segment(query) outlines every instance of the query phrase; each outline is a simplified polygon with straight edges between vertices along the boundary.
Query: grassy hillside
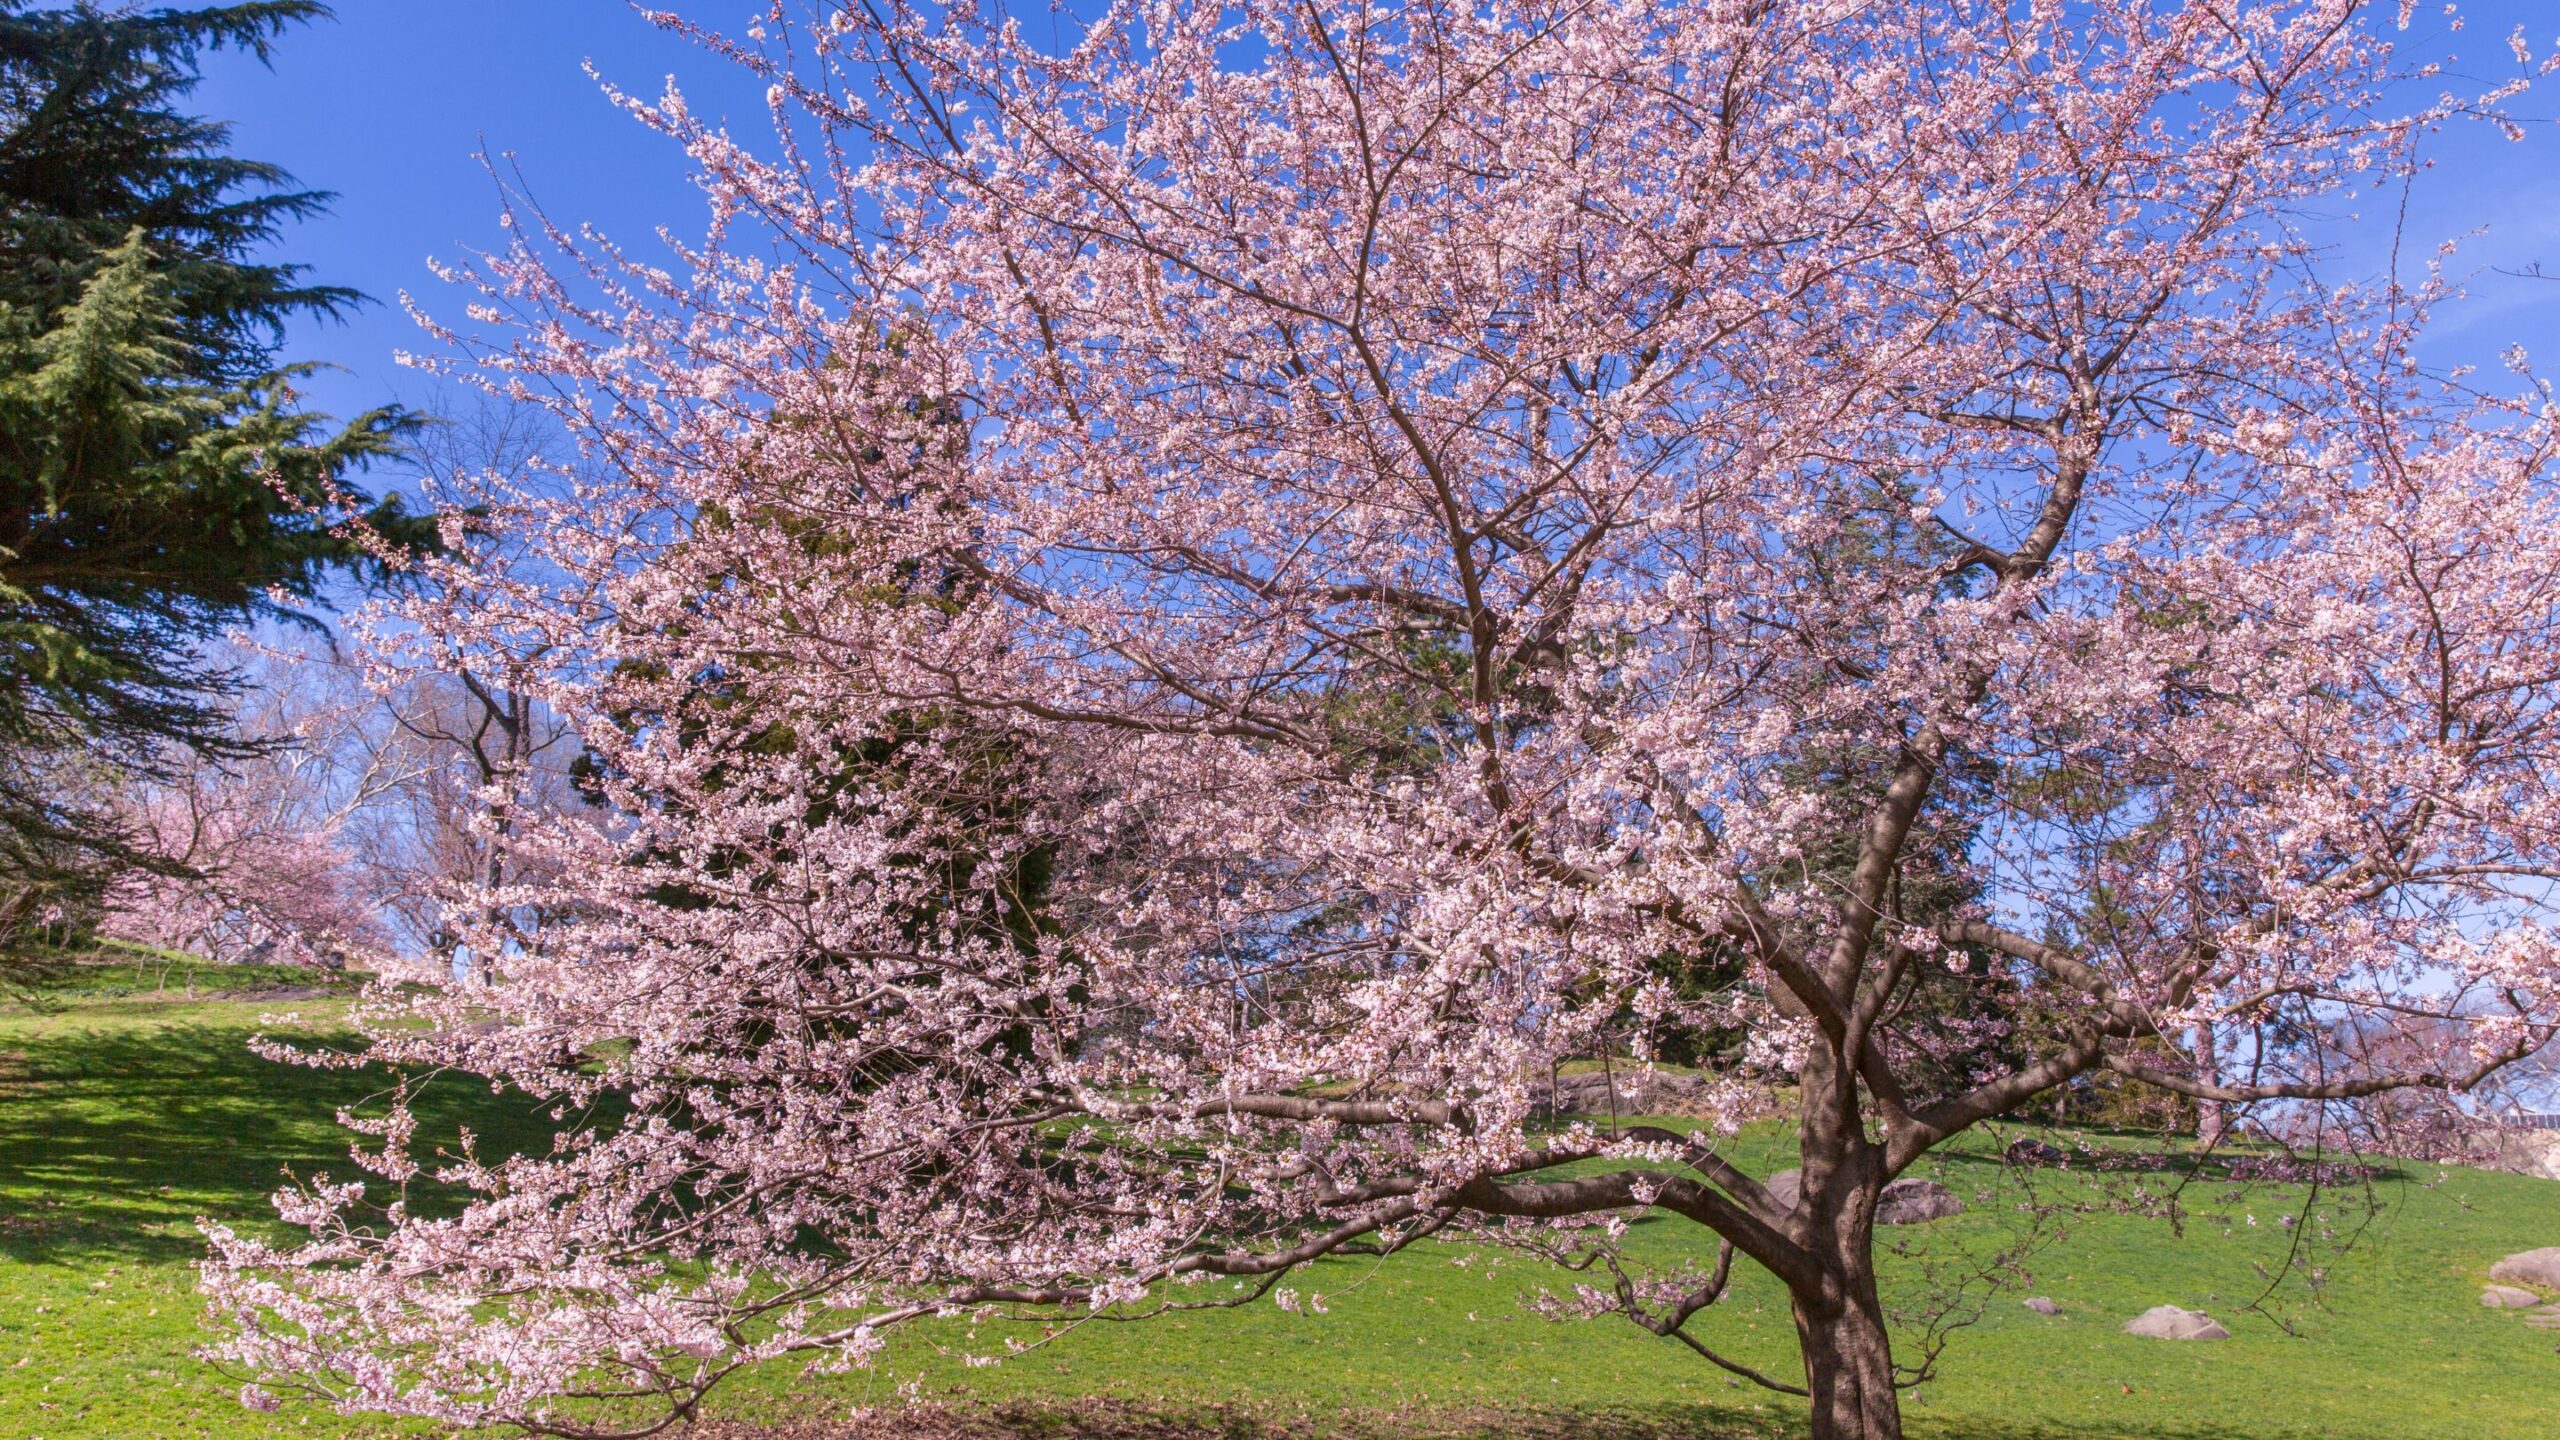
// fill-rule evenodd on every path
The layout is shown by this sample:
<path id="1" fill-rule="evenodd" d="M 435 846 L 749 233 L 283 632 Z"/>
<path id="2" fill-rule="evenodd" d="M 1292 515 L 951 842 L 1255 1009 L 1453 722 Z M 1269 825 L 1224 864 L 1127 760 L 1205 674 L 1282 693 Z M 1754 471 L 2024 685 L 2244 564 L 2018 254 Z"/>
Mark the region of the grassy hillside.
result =
<path id="1" fill-rule="evenodd" d="M 2486 1266 L 2504 1252 L 2560 1242 L 2560 1185 L 2499 1175 L 2411 1166 L 2339 1194 L 2198 1180 L 2183 1189 L 2184 1226 L 2114 1212 L 2130 1186 L 2166 1190 L 2171 1176 L 2047 1182 L 2046 1199 L 2088 1203 L 2031 1262 L 2035 1289 L 2065 1307 L 2050 1320 L 2003 1296 L 1949 1342 L 1941 1375 L 1908 1401 L 1915 1433 L 1950 1440 L 2404 1440 L 2484 1440 L 2545 1432 L 2560 1412 L 2560 1337 L 2475 1303 Z M 344 1001 L 309 993 L 309 978 L 148 966 L 83 972 L 32 1007 L 0 1001 L 0 1438 L 377 1436 L 389 1428 L 295 1407 L 269 1417 L 241 1410 L 230 1382 L 194 1361 L 196 1216 L 259 1224 L 279 1174 L 342 1164 L 334 1109 L 366 1101 L 375 1080 L 268 1065 L 244 1047 L 265 1012 L 291 1008 L 322 1035 Z M 1328 1434 L 1352 1411 L 1369 1434 L 1774 1436 L 1794 1433 L 1791 1401 L 1737 1386 L 1678 1347 L 1619 1322 L 1546 1322 L 1521 1303 L 1554 1274 L 1519 1258 L 1445 1244 L 1381 1262 L 1332 1261 L 1294 1283 L 1324 1296 L 1328 1315 L 1290 1315 L 1269 1304 L 1135 1325 L 1091 1322 L 997 1368 L 964 1369 L 960 1353 L 1000 1349 L 996 1335 L 920 1331 L 882 1373 L 818 1382 L 771 1372 L 724 1395 L 722 1412 L 743 1421 L 835 1417 L 909 1393 L 1005 1406 L 1061 1406 L 1119 1434 L 1153 1416 L 1183 1416 L 1209 1429 Z M 1920 1242 L 1892 1268 L 1907 1292 L 1925 1267 L 1978 1261 L 2023 1223 L 2003 1167 L 1976 1152 L 1952 1156 L 1936 1173 L 1974 1206 L 1959 1219 L 1892 1235 Z M 1756 1275 L 1712 1315 L 1711 1334 L 1739 1358 L 1783 1375 L 1793 1352 L 1781 1294 Z M 2326 1277 L 2315 1297 L 2296 1283 L 2268 1303 L 2277 1320 L 2246 1308 L 2302 1231 L 2328 1223 L 2355 1237 L 2347 1253 L 2317 1256 Z M 430 1095 L 426 1123 L 532 1136 L 526 1108 L 461 1079 Z M 2169 1344 L 2119 1334 L 2121 1319 L 2160 1302 L 2210 1310 L 2235 1333 L 2223 1344 Z M 1694 1228 L 1667 1219 L 1637 1225 L 1631 1244 L 1660 1256 L 1699 1245 Z M 1779 1163 L 1776 1134 L 1751 1134 L 1740 1146 L 1762 1165 Z M 1040 1431 L 1068 1421 L 1046 1411 L 1021 1423 Z"/>

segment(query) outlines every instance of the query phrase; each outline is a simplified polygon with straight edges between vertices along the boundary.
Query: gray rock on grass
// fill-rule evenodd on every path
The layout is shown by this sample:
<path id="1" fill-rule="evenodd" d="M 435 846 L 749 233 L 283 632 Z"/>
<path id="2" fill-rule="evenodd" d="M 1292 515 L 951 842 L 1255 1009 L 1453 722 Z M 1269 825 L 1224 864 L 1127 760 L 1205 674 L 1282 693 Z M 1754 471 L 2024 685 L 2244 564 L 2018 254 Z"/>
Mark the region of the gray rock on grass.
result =
<path id="1" fill-rule="evenodd" d="M 2492 1265 L 2489 1274 L 2493 1281 L 2548 1290 L 2560 1290 L 2560 1246 L 2551 1246 L 2509 1255 Z"/>
<path id="2" fill-rule="evenodd" d="M 1934 1181 L 1906 1178 L 1890 1182 L 1879 1195 L 1876 1218 L 1878 1224 L 1891 1225 L 1919 1224 L 1963 1213 L 1966 1207 L 1947 1187 Z M 1801 1198 L 1801 1170 L 1790 1169 L 1777 1172 L 1761 1183 L 1781 1210 L 1792 1210 Z"/>
<path id="3" fill-rule="evenodd" d="M 2560 1131 L 2544 1130 L 2510 1130 L 2498 1134 L 2496 1155 L 2488 1161 L 2491 1168 L 2551 1180 L 2560 1180 Z"/>
<path id="4" fill-rule="evenodd" d="M 2217 1341 L 2229 1338 L 2229 1332 L 2210 1316 L 2171 1305 L 2160 1305 L 2149 1310 L 2123 1325 L 2125 1333 L 2151 1338 L 2187 1341 Z"/>
<path id="5" fill-rule="evenodd" d="M 2484 1287 L 2480 1299 L 2482 1306 L 2498 1309 L 2518 1309 L 2529 1308 L 2541 1303 L 2541 1297 L 2532 1291 L 2505 1284 L 2491 1284 Z"/>
<path id="6" fill-rule="evenodd" d="M 2009 1144 L 2002 1153 L 2009 1164 L 2025 1167 L 2046 1167 L 2067 1165 L 2069 1158 L 2067 1152 L 2051 1144 L 2033 1137 L 2020 1137 Z"/>
<path id="7" fill-rule="evenodd" d="M 2050 1298 L 2038 1296 L 2026 1299 L 2023 1303 L 2024 1308 L 2039 1314 L 2049 1316 L 2057 1316 L 2061 1313 L 2059 1305 Z"/>
<path id="8" fill-rule="evenodd" d="M 1712 1086 L 1707 1077 L 1674 1071 L 1638 1068 L 1614 1072 L 1587 1072 L 1536 1078 L 1532 1088 L 1532 1102 L 1549 1112 L 1570 1114 L 1671 1115 L 1699 1112 Z"/>
<path id="9" fill-rule="evenodd" d="M 1878 1198 L 1877 1223 L 1889 1225 L 1918 1224 L 1962 1214 L 1966 1207 L 1948 1187 L 1937 1182 L 1921 1179 L 1900 1179 L 1888 1184 Z"/>

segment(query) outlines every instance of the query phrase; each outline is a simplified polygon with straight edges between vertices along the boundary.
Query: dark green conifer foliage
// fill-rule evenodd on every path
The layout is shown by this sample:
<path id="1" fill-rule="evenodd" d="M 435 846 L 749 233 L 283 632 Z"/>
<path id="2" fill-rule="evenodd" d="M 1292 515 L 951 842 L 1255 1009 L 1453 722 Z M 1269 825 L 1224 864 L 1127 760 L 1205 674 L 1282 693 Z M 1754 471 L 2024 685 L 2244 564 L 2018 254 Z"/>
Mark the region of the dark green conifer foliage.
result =
<path id="1" fill-rule="evenodd" d="M 203 53 L 228 46 L 264 59 L 282 31 L 328 13 L 312 0 L 150 10 L 0 0 L 0 945 L 120 864 L 135 863 L 93 796 L 119 777 L 236 750 L 221 724 L 229 677 L 203 660 L 203 643 L 240 622 L 302 618 L 332 571 L 366 559 L 334 522 L 364 512 L 394 544 L 425 540 L 417 521 L 346 486 L 350 471 L 395 449 L 413 420 L 395 407 L 371 411 L 342 426 L 301 406 L 295 387 L 314 367 L 278 362 L 286 322 L 303 315 L 338 316 L 362 296 L 305 280 L 303 267 L 262 258 L 287 221 L 317 213 L 328 196 L 295 188 L 278 168 L 228 154 L 228 126 L 187 113 Z"/>

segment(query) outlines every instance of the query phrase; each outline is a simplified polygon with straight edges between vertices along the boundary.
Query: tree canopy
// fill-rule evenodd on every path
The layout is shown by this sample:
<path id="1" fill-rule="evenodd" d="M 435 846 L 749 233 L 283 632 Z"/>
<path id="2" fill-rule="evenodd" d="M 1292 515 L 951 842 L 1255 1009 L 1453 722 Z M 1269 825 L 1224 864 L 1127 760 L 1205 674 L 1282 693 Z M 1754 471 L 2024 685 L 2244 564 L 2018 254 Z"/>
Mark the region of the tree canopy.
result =
<path id="1" fill-rule="evenodd" d="M 303 406 L 297 388 L 313 366 L 278 362 L 288 321 L 337 315 L 362 298 L 349 289 L 310 282 L 300 265 L 266 258 L 290 221 L 318 213 L 328 196 L 295 187 L 277 167 L 230 154 L 227 127 L 186 112 L 204 52 L 231 46 L 263 58 L 282 31 L 328 13 L 310 0 L 281 0 L 193 9 L 51 8 L 0 2 L 0 863 L 9 873 L 13 922 L 83 888 L 98 866 L 140 859 L 89 797 L 119 774 L 231 746 L 221 720 L 227 676 L 202 660 L 202 644 L 229 625 L 302 614 L 334 571 L 370 558 L 340 527 L 358 515 L 394 545 L 425 538 L 396 502 L 377 503 L 349 484 L 350 471 L 395 450 L 412 419 L 396 408 L 374 409 L 342 425 Z"/>

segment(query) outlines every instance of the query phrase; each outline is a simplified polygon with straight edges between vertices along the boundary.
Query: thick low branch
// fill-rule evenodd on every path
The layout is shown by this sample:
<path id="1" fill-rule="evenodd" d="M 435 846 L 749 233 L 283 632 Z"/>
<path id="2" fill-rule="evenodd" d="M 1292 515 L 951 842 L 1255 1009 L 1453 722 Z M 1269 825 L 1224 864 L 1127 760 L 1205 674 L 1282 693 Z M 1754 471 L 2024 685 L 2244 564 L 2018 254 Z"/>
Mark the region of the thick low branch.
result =
<path id="1" fill-rule="evenodd" d="M 2103 1057 L 2104 1038 L 2092 1030 L 2074 1039 L 2064 1050 L 2042 1061 L 1984 1083 L 1940 1103 L 1912 1112 L 1909 1123 L 1888 1133 L 1885 1149 L 1885 1175 L 1889 1179 L 1910 1165 L 1932 1147 L 1978 1123 L 2004 1114 L 2022 1103 L 2095 1067 Z"/>
<path id="2" fill-rule="evenodd" d="M 1645 1143 L 1681 1146 L 1684 1161 L 1753 1212 L 1774 1225 L 1783 1219 L 1787 1208 L 1777 1204 L 1765 1187 L 1693 1137 L 1655 1126 L 1635 1125 L 1617 1132 L 1627 1139 Z"/>
<path id="3" fill-rule="evenodd" d="M 1527 1218 L 1565 1218 L 1651 1205 L 1683 1215 L 1730 1241 L 1792 1288 L 1807 1288 L 1820 1282 L 1820 1268 L 1816 1258 L 1776 1228 L 1718 1191 L 1689 1178 L 1655 1171 L 1627 1170 L 1560 1181 L 1505 1183 L 1484 1177 L 1458 1189 L 1451 1198 L 1455 1203 L 1488 1216 Z"/>

